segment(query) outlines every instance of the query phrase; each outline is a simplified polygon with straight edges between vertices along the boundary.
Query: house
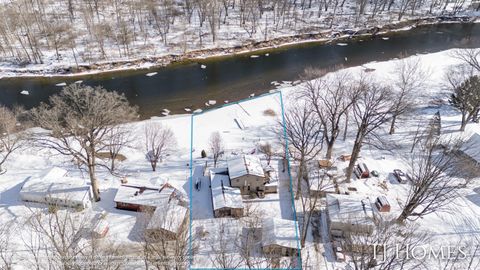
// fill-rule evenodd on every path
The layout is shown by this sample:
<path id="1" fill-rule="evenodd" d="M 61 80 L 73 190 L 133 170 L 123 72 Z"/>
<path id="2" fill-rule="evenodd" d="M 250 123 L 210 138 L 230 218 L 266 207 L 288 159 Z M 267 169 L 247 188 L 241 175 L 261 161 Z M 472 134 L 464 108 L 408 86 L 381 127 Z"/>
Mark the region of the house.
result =
<path id="1" fill-rule="evenodd" d="M 327 219 L 329 224 L 330 232 L 334 235 L 341 235 L 346 232 L 360 234 L 371 234 L 376 226 L 374 220 L 375 222 L 374 210 L 369 199 L 362 198 L 350 195 L 328 194 L 326 196 L 327 208 L 326 206 L 327 214 Z"/>
<path id="2" fill-rule="evenodd" d="M 472 134 L 469 139 L 464 142 L 460 149 L 461 154 L 467 158 L 472 164 L 480 166 L 480 134 L 476 133 Z"/>
<path id="3" fill-rule="evenodd" d="M 210 178 L 211 184 L 212 200 L 214 215 L 216 218 L 228 216 L 235 217 L 243 217 L 244 206 L 240 190 L 236 188 L 230 186 L 230 180 L 226 168 L 223 169 L 214 169 L 210 170 Z"/>
<path id="4" fill-rule="evenodd" d="M 75 177 L 68 176 L 68 172 L 62 168 L 54 167 L 38 177 L 31 178 L 25 182 L 19 193 L 20 197 L 23 201 L 49 204 L 80 209 L 84 209 L 91 206 L 93 195 L 91 187 L 84 179 Z"/>
<path id="5" fill-rule="evenodd" d="M 157 207 L 153 214 L 151 219 L 147 226 L 145 231 L 146 235 L 150 240 L 157 241 L 162 240 L 169 241 L 173 241 L 178 240 L 183 232 L 185 231 L 188 218 L 188 208 L 181 205 L 173 201 L 162 207 Z"/>
<path id="6" fill-rule="evenodd" d="M 298 255 L 299 250 L 298 235 L 298 230 L 295 221 L 269 217 L 262 220 L 262 249 L 265 254 L 281 256 L 293 256 Z"/>
<path id="7" fill-rule="evenodd" d="M 265 189 L 265 184 L 269 181 L 264 171 L 259 158 L 253 155 L 243 155 L 230 160 L 229 159 L 227 163 L 231 186 L 239 188 L 243 194 L 251 192 L 264 191 Z"/>
<path id="8" fill-rule="evenodd" d="M 176 199 L 182 203 L 180 204 L 186 205 L 188 200 L 185 194 L 182 190 L 171 183 L 167 182 L 160 186 L 149 184 L 144 184 L 140 181 L 134 181 L 132 184 L 130 180 L 127 184 L 124 184 L 119 187 L 115 196 L 114 201 L 116 205 L 116 208 L 125 210 L 138 211 L 149 209 L 153 211 L 159 206 L 167 205 L 172 199 Z"/>

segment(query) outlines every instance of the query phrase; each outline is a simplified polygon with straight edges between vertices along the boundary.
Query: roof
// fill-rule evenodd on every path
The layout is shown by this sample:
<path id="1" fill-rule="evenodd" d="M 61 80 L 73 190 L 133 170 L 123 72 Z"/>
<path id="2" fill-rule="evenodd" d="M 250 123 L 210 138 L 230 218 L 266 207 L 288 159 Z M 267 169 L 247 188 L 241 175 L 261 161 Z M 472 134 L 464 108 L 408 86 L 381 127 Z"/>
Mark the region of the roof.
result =
<path id="1" fill-rule="evenodd" d="M 318 170 L 314 169 L 316 170 L 310 170 L 308 173 L 308 179 L 311 191 L 316 191 L 316 192 L 320 191 L 327 192 L 335 192 L 335 187 L 334 182 L 329 175 L 327 171 L 322 169 Z"/>
<path id="2" fill-rule="evenodd" d="M 114 201 L 115 202 L 145 206 L 151 206 L 156 207 L 161 205 L 165 205 L 169 201 L 173 191 L 169 188 L 161 190 L 160 191 L 160 187 L 156 188 L 148 187 L 142 187 L 132 186 L 127 184 L 119 186 L 115 196 Z"/>
<path id="3" fill-rule="evenodd" d="M 85 180 L 81 178 L 69 177 L 67 171 L 61 168 L 53 167 L 38 177 L 34 177 L 27 180 L 20 191 L 22 198 L 28 200 L 27 196 L 48 197 L 54 199 L 59 199 L 78 202 L 82 202 L 89 199 L 88 195 L 89 195 L 91 188 L 89 184 L 87 184 Z"/>
<path id="4" fill-rule="evenodd" d="M 243 155 L 230 160 L 227 162 L 228 166 L 228 171 L 231 179 L 237 178 L 246 175 L 254 175 L 262 177 L 266 177 L 265 176 L 260 160 L 257 156 L 251 155 Z"/>
<path id="5" fill-rule="evenodd" d="M 371 203 L 369 199 L 361 198 L 349 195 L 327 194 L 326 196 L 328 213 L 330 218 L 331 222 L 344 223 L 351 224 L 353 220 L 357 224 L 370 225 L 374 225 L 373 218 L 373 209 Z"/>
<path id="6" fill-rule="evenodd" d="M 283 247 L 298 249 L 296 226 L 295 222 L 296 221 L 269 217 L 262 220 L 262 242 L 263 246 L 276 245 Z"/>
<path id="7" fill-rule="evenodd" d="M 480 134 L 476 133 L 475 133 L 462 145 L 461 149 L 463 153 L 464 153 L 476 161 L 476 162 L 480 163 Z"/>
<path id="8" fill-rule="evenodd" d="M 230 185 L 230 180 L 228 175 L 215 172 L 216 171 L 212 170 L 210 172 L 211 187 L 212 193 L 213 209 L 215 210 L 223 208 L 243 208 L 243 203 L 241 194 L 239 188 L 232 188 Z"/>
<path id="9" fill-rule="evenodd" d="M 147 227 L 148 230 L 152 230 L 161 229 L 175 233 L 178 232 L 184 220 L 187 213 L 187 208 L 179 205 L 175 203 L 170 203 L 165 207 L 157 207 Z"/>

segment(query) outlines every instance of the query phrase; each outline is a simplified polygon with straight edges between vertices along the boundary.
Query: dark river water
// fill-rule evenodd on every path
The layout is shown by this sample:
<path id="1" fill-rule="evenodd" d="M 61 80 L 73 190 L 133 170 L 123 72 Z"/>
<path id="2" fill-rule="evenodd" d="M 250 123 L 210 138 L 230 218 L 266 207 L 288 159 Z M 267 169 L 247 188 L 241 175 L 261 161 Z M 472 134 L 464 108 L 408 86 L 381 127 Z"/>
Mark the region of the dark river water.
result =
<path id="1" fill-rule="evenodd" d="M 238 100 L 248 97 L 251 93 L 260 94 L 274 88 L 271 81 L 290 81 L 299 79 L 306 67 L 329 68 L 339 65 L 350 66 L 359 65 L 372 61 L 381 61 L 395 58 L 401 55 L 409 55 L 435 52 L 452 48 L 469 47 L 480 47 L 480 24 L 442 24 L 422 26 L 407 31 L 390 34 L 388 40 L 382 39 L 386 36 L 369 37 L 358 40 L 340 41 L 348 46 L 339 46 L 336 41 L 330 44 L 310 43 L 269 50 L 258 54 L 259 58 L 251 58 L 250 54 L 213 58 L 172 65 L 168 67 L 147 70 L 125 71 L 65 78 L 5 78 L 0 80 L 0 103 L 10 106 L 17 104 L 30 108 L 37 105 L 42 101 L 47 101 L 49 96 L 60 91 L 62 87 L 55 85 L 62 82 L 71 83 L 80 80 L 89 85 L 101 85 L 108 89 L 124 93 L 131 103 L 139 106 L 142 118 L 160 115 L 164 107 L 175 113 L 185 113 L 183 107 L 203 108 L 208 100 L 216 100 L 219 104 L 226 100 Z M 21 95 L 22 90 L 28 90 L 30 95 Z M 150 77 L 145 75 L 151 72 L 159 73 Z M 201 65 L 207 67 L 202 70 Z"/>

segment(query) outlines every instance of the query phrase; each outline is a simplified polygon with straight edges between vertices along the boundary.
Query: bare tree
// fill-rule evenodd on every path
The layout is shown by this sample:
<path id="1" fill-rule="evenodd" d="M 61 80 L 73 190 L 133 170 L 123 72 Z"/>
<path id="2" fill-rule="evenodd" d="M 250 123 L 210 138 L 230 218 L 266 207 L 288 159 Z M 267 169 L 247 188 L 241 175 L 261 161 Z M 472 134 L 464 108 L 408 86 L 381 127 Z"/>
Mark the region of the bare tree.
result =
<path id="1" fill-rule="evenodd" d="M 60 210 L 56 205 L 51 205 L 48 212 L 44 209 L 36 210 L 32 210 L 32 213 L 27 222 L 27 227 L 31 229 L 33 233 L 38 235 L 43 252 L 42 256 L 48 261 L 43 260 L 39 263 L 48 263 L 48 265 L 53 265 L 62 269 L 72 269 L 79 266 L 76 259 L 81 253 L 82 248 L 79 243 L 83 236 L 83 229 L 87 223 L 86 217 L 82 215 L 76 215 L 68 210 Z"/>
<path id="2" fill-rule="evenodd" d="M 460 49 L 456 50 L 452 53 L 452 57 L 453 57 L 460 60 L 471 67 L 472 68 L 478 70 L 476 71 L 480 71 L 480 49 L 476 48 L 470 48 L 466 49 Z"/>
<path id="3" fill-rule="evenodd" d="M 109 131 L 109 134 L 107 139 L 107 143 L 106 147 L 108 151 L 110 162 L 109 169 L 112 173 L 116 171 L 116 162 L 119 158 L 121 161 L 121 156 L 120 152 L 132 142 L 132 135 L 130 131 L 126 128 L 121 126 L 117 126 Z"/>
<path id="4" fill-rule="evenodd" d="M 352 152 L 350 161 L 346 173 L 346 180 L 349 182 L 362 147 L 365 141 L 369 136 L 374 135 L 375 131 L 388 121 L 391 114 L 393 103 L 391 97 L 391 90 L 372 81 L 368 81 L 363 78 L 362 77 L 358 83 L 358 85 L 360 92 L 357 102 L 353 106 L 353 115 L 357 127 L 357 131 Z"/>
<path id="5" fill-rule="evenodd" d="M 316 117 L 315 113 L 308 103 L 301 103 L 293 105 L 285 112 L 285 129 L 287 138 L 286 139 L 291 147 L 289 147 L 290 156 L 299 162 L 299 168 L 297 174 L 297 191 L 295 199 L 298 199 L 302 190 L 302 180 L 307 171 L 306 166 L 308 162 L 318 156 L 318 155 L 322 149 L 323 139 L 323 135 L 322 124 Z M 283 127 L 283 123 L 281 123 L 282 129 Z M 284 137 L 283 132 L 281 137 Z"/>
<path id="6" fill-rule="evenodd" d="M 414 101 L 415 93 L 425 86 L 426 78 L 428 78 L 428 74 L 422 66 L 419 58 L 414 59 L 404 59 L 400 61 L 400 63 L 395 66 L 394 83 L 393 82 L 394 89 L 392 99 L 394 103 L 392 110 L 392 119 L 389 134 L 393 134 L 395 131 L 395 126 L 397 118 L 412 108 Z"/>
<path id="7" fill-rule="evenodd" d="M 13 229 L 13 222 L 8 222 L 4 224 L 1 224 L 0 229 L 0 268 L 8 270 L 13 269 L 12 267 L 14 251 L 11 248 L 10 244 L 11 234 L 12 236 L 14 234 Z"/>
<path id="8" fill-rule="evenodd" d="M 270 143 L 267 142 L 263 144 L 260 144 L 258 148 L 260 153 L 262 153 L 265 157 L 267 160 L 267 164 L 270 165 L 270 163 L 271 159 L 274 154 L 272 147 Z"/>
<path id="9" fill-rule="evenodd" d="M 21 147 L 25 141 L 26 137 L 26 132 L 20 132 L 23 128 L 18 120 L 18 113 L 12 111 L 5 107 L 0 106 L 0 174 L 6 173 L 2 166 L 7 160 L 10 155 Z"/>
<path id="10" fill-rule="evenodd" d="M 145 125 L 144 131 L 145 137 L 145 142 L 146 158 L 150 163 L 153 171 L 156 171 L 157 164 L 164 161 L 162 160 L 171 153 L 176 146 L 176 140 L 173 131 L 168 127 L 163 126 L 161 123 L 149 123 Z"/>
<path id="11" fill-rule="evenodd" d="M 461 112 L 462 117 L 461 122 L 460 131 L 464 131 L 468 122 L 472 120 L 478 121 L 478 116 L 480 109 L 480 77 L 474 75 L 464 78 L 472 73 L 470 69 L 470 73 L 465 72 L 465 66 L 462 67 L 455 67 L 449 70 L 447 74 L 447 79 L 452 93 L 450 96 L 449 103 Z"/>
<path id="12" fill-rule="evenodd" d="M 238 242 L 241 237 L 237 231 L 237 226 L 231 223 L 235 220 L 222 218 L 219 223 L 219 227 L 211 246 L 211 253 L 210 260 L 214 267 L 214 268 L 227 269 L 234 269 L 239 268 L 242 264 L 243 259 L 238 254 L 235 250 L 239 246 Z"/>
<path id="13" fill-rule="evenodd" d="M 143 216 L 144 232 L 142 239 L 143 245 L 143 254 L 146 265 L 155 269 L 178 269 L 188 269 L 189 240 L 187 226 L 183 225 L 181 229 L 174 239 L 158 230 L 148 229 L 148 222 L 152 222 L 153 212 L 151 211 L 146 211 Z M 162 214 L 155 216 L 157 224 L 163 224 L 168 228 L 176 228 L 175 221 L 178 217 L 173 217 L 176 213 L 168 211 L 168 206 L 162 212 Z M 191 249 L 195 248 L 193 245 Z"/>
<path id="14" fill-rule="evenodd" d="M 319 214 L 319 210 L 320 200 L 321 194 L 330 188 L 334 186 L 333 180 L 328 174 L 328 173 L 322 170 L 316 165 L 308 166 L 308 171 L 306 179 L 307 184 L 306 192 L 302 192 L 300 196 L 302 206 L 301 231 L 300 229 L 301 234 L 300 241 L 302 247 L 304 247 L 308 234 L 310 224 L 315 215 Z"/>
<path id="15" fill-rule="evenodd" d="M 417 261 L 411 256 L 396 256 L 413 249 L 418 246 L 421 246 L 428 242 L 429 236 L 427 233 L 419 232 L 418 228 L 413 224 L 409 224 L 403 226 L 387 221 L 380 221 L 377 225 L 372 233 L 368 233 L 359 228 L 354 230 L 344 231 L 344 237 L 342 240 L 342 248 L 349 257 L 354 269 L 363 270 L 372 269 L 385 270 L 404 269 L 408 264 L 408 269 L 413 269 L 423 263 Z M 352 218 L 352 225 L 358 221 Z"/>
<path id="16" fill-rule="evenodd" d="M 449 174 L 456 170 L 456 164 L 462 164 L 462 159 L 457 153 L 462 143 L 455 141 L 442 141 L 437 137 L 432 137 L 417 144 L 416 151 L 412 152 L 410 171 L 411 184 L 407 198 L 402 208 L 402 212 L 397 219 L 397 222 L 402 223 L 408 219 L 417 219 L 433 212 L 437 211 L 449 203 L 455 196 L 455 191 L 464 186 L 466 180 L 456 179 Z"/>
<path id="17" fill-rule="evenodd" d="M 214 167 L 216 167 L 218 161 L 221 156 L 223 155 L 224 151 L 224 145 L 223 140 L 219 132 L 218 131 L 212 133 L 209 139 L 209 146 L 212 152 L 214 164 Z"/>
<path id="18" fill-rule="evenodd" d="M 358 93 L 354 87 L 350 83 L 350 74 L 346 72 L 339 72 L 332 75 L 332 77 L 326 77 L 314 80 L 308 81 L 305 86 L 303 92 L 315 110 L 323 126 L 323 134 L 327 147 L 326 158 L 331 160 L 333 152 L 333 148 L 340 131 L 341 119 L 346 117 L 348 111 L 357 98 Z M 307 71 L 307 73 L 320 74 L 321 71 Z"/>
<path id="19" fill-rule="evenodd" d="M 49 131 L 36 134 L 35 141 L 39 146 L 52 149 L 63 155 L 71 156 L 77 164 L 87 166 L 92 186 L 95 201 L 100 201 L 99 189 L 96 176 L 97 160 L 98 153 L 102 151 L 108 143 L 108 139 L 116 125 L 136 119 L 137 115 L 137 109 L 130 106 L 125 97 L 115 92 L 110 92 L 101 87 L 93 87 L 73 84 L 63 88 L 62 92 L 49 98 L 50 105 L 43 103 L 38 107 L 31 110 L 31 114 L 36 124 Z"/>

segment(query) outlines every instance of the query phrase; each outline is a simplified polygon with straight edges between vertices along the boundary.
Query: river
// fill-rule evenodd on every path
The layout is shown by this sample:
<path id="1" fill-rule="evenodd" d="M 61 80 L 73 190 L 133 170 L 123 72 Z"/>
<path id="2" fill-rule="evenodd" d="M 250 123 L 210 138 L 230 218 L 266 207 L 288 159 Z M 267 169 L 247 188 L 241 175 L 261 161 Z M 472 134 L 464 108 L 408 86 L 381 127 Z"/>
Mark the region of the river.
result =
<path id="1" fill-rule="evenodd" d="M 70 83 L 81 80 L 88 85 L 101 85 L 110 90 L 115 90 L 124 94 L 131 103 L 138 106 L 143 119 L 153 116 L 161 116 L 162 110 L 166 108 L 175 113 L 185 113 L 184 107 L 203 108 L 208 100 L 216 100 L 220 103 L 242 99 L 253 93 L 260 94 L 275 88 L 271 81 L 292 81 L 300 78 L 305 68 L 331 68 L 339 65 L 354 66 L 373 61 L 384 61 L 403 55 L 411 55 L 436 52 L 453 48 L 480 47 L 480 24 L 444 24 L 419 26 L 410 30 L 391 33 L 386 35 L 343 41 L 347 46 L 339 46 L 336 41 L 327 44 L 320 42 L 305 43 L 254 53 L 211 58 L 203 60 L 190 61 L 165 67 L 145 70 L 132 70 L 71 77 L 37 77 L 30 78 L 22 77 L 0 79 L 0 103 L 9 106 L 17 104 L 29 108 L 36 106 L 43 101 L 47 101 L 48 97 L 60 91 L 62 87 L 56 85 L 63 82 Z M 146 76 L 146 73 L 157 72 L 154 76 Z M 20 94 L 24 90 L 28 91 L 29 95 Z M 252 54 L 260 56 L 252 58 Z"/>

